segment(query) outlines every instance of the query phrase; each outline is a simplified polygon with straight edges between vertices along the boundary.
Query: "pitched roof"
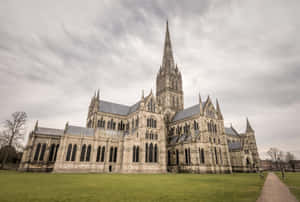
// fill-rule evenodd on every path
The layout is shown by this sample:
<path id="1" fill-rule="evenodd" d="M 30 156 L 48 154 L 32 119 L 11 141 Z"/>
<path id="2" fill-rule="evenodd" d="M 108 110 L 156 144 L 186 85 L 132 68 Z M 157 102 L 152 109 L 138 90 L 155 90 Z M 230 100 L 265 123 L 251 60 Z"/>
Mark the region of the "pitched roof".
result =
<path id="1" fill-rule="evenodd" d="M 230 150 L 238 150 L 242 148 L 242 146 L 240 142 L 236 141 L 237 142 L 228 142 L 229 151 Z"/>
<path id="2" fill-rule="evenodd" d="M 66 132 L 68 134 L 74 135 L 78 135 L 93 136 L 94 134 L 94 129 L 92 128 L 88 128 L 76 126 L 69 125 Z"/>
<path id="3" fill-rule="evenodd" d="M 138 110 L 139 106 L 140 106 L 140 102 L 138 102 L 135 104 L 131 106 L 124 105 L 110 102 L 106 101 L 100 100 L 99 109 L 100 112 L 102 112 L 114 114 L 121 115 L 125 116 Z"/>
<path id="4" fill-rule="evenodd" d="M 225 134 L 228 135 L 238 136 L 239 134 L 235 131 L 233 127 L 225 127 Z"/>
<path id="5" fill-rule="evenodd" d="M 45 135 L 51 135 L 62 136 L 64 134 L 64 130 L 52 128 L 39 127 L 38 126 L 35 132 L 35 133 Z"/>
<path id="6" fill-rule="evenodd" d="M 198 114 L 200 114 L 200 108 L 199 104 L 195 104 L 197 105 L 192 106 L 176 113 L 172 121 L 175 121 L 184 119 L 192 116 Z M 202 106 L 206 103 L 204 102 L 203 101 Z"/>

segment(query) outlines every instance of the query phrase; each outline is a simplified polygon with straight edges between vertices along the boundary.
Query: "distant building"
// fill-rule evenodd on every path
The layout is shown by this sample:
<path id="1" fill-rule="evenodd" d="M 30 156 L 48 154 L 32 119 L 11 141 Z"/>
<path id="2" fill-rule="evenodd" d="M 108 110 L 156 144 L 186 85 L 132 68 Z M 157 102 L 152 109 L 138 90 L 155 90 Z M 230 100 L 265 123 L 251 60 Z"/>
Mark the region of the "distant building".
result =
<path id="1" fill-rule="evenodd" d="M 278 171 L 282 168 L 286 169 L 284 170 L 287 171 L 296 172 L 300 172 L 300 160 L 292 160 L 288 162 L 274 162 L 270 160 L 261 160 L 261 165 L 260 163 L 261 169 L 261 170 L 268 171 Z"/>
<path id="2" fill-rule="evenodd" d="M 259 166 L 259 159 L 255 137 L 255 133 L 247 119 L 245 133 L 239 133 L 232 127 L 225 127 L 221 109 L 217 100 L 215 106 L 209 96 L 204 102 L 199 94 L 199 103 L 184 110 L 184 94 L 182 86 L 182 77 L 179 68 L 174 61 L 168 25 L 167 23 L 162 63 L 157 74 L 156 85 L 156 93 L 151 92 L 146 96 L 142 93 L 140 100 L 130 106 L 110 102 L 101 99 L 99 91 L 92 97 L 89 107 L 86 127 L 82 127 L 66 124 L 64 130 L 40 127 L 37 122 L 33 131 L 30 135 L 28 143 L 23 155 L 20 170 L 31 171 L 78 172 L 109 172 L 132 173 L 155 173 L 178 172 L 205 173 L 223 173 L 255 171 Z"/>

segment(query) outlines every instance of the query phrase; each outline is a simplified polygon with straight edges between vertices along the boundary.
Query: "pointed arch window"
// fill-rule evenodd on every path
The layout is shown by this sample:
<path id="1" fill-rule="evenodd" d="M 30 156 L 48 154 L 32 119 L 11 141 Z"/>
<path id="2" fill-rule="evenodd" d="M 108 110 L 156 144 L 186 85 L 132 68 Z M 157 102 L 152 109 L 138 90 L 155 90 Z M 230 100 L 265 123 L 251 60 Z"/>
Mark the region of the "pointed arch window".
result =
<path id="1" fill-rule="evenodd" d="M 60 145 L 58 143 L 56 146 L 54 158 L 54 161 L 56 161 L 57 155 L 59 148 Z"/>
<path id="2" fill-rule="evenodd" d="M 188 151 L 189 150 L 185 149 L 185 163 L 188 164 Z"/>
<path id="3" fill-rule="evenodd" d="M 70 158 L 72 150 L 72 144 L 69 144 L 68 146 L 66 158 L 66 161 L 70 161 Z"/>
<path id="4" fill-rule="evenodd" d="M 153 145 L 151 142 L 149 149 L 149 162 L 153 162 Z"/>
<path id="5" fill-rule="evenodd" d="M 218 159 L 217 150 L 215 146 L 214 148 L 215 158 L 216 164 L 218 164 Z"/>
<path id="6" fill-rule="evenodd" d="M 42 161 L 44 160 L 44 157 L 46 149 L 46 145 L 45 142 L 42 146 L 41 152 L 39 160 Z"/>
<path id="7" fill-rule="evenodd" d="M 110 148 L 109 158 L 109 162 L 112 162 L 113 160 L 113 147 Z"/>
<path id="8" fill-rule="evenodd" d="M 101 153 L 101 146 L 98 146 L 97 151 L 96 162 L 99 162 L 100 161 Z"/>
<path id="9" fill-rule="evenodd" d="M 171 152 L 172 151 L 168 150 L 168 165 L 171 165 Z"/>
<path id="10" fill-rule="evenodd" d="M 200 160 L 201 158 L 201 163 L 204 164 L 205 162 L 205 158 L 204 149 L 202 147 L 201 152 L 201 156 Z"/>
<path id="11" fill-rule="evenodd" d="M 148 162 L 148 143 L 146 143 L 145 146 L 145 162 Z"/>
<path id="12" fill-rule="evenodd" d="M 220 162 L 221 166 L 223 164 L 222 153 L 221 147 L 220 149 L 219 147 L 219 152 Z"/>
<path id="13" fill-rule="evenodd" d="M 117 162 L 117 153 L 118 149 L 119 148 L 115 147 L 114 152 L 114 162 Z"/>
<path id="14" fill-rule="evenodd" d="M 75 161 L 76 159 L 77 147 L 76 143 L 73 147 L 72 155 L 71 160 L 71 161 Z"/>
<path id="15" fill-rule="evenodd" d="M 133 162 L 136 162 L 136 146 L 133 146 Z"/>
<path id="16" fill-rule="evenodd" d="M 136 149 L 136 162 L 139 162 L 139 146 L 137 146 Z"/>
<path id="17" fill-rule="evenodd" d="M 155 144 L 154 151 L 154 162 L 157 162 L 158 161 L 157 156 L 158 158 L 158 151 L 157 144 Z"/>
<path id="18" fill-rule="evenodd" d="M 85 143 L 82 147 L 81 151 L 80 160 L 81 162 L 85 160 L 86 147 Z"/>
<path id="19" fill-rule="evenodd" d="M 37 161 L 38 159 L 41 147 L 41 144 L 39 143 L 36 148 L 35 155 L 34 156 L 34 160 Z"/>
<path id="20" fill-rule="evenodd" d="M 101 161 L 102 162 L 104 162 L 105 156 L 105 146 L 102 147 Z"/>
<path id="21" fill-rule="evenodd" d="M 176 150 L 176 165 L 179 165 L 179 152 L 180 151 Z"/>
<path id="22" fill-rule="evenodd" d="M 55 144 L 52 144 L 50 148 L 48 161 L 53 161 L 54 154 L 55 150 Z"/>

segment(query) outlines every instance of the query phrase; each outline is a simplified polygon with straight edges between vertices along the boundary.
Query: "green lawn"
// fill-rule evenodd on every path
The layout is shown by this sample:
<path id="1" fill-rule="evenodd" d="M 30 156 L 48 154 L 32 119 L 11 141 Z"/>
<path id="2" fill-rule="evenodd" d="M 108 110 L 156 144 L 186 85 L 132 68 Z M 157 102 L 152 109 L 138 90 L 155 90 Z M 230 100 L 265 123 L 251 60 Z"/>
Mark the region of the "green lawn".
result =
<path id="1" fill-rule="evenodd" d="M 31 201 L 73 201 L 138 201 L 193 201 L 214 202 L 218 201 L 223 202 L 232 202 L 236 201 L 241 202 L 255 202 L 259 195 L 264 181 L 259 178 L 258 174 L 203 174 L 199 175 L 195 174 L 130 174 L 62 174 L 40 173 L 28 173 L 6 172 L 0 171 L 0 201 Z"/>
<path id="2" fill-rule="evenodd" d="M 300 172 L 288 172 L 284 174 L 286 175 L 285 180 L 283 180 L 285 184 L 289 187 L 290 191 L 294 194 L 297 199 L 300 200 Z M 276 173 L 281 180 L 282 180 L 280 172 L 276 172 Z"/>

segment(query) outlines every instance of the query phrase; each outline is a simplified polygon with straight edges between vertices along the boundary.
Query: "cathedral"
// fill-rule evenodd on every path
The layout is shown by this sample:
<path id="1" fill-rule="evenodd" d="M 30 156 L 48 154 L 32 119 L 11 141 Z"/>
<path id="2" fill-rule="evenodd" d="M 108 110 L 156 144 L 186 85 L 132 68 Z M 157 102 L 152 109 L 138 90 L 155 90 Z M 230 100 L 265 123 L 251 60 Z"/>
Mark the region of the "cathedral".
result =
<path id="1" fill-rule="evenodd" d="M 174 61 L 168 24 L 167 22 L 166 29 L 162 63 L 158 71 L 156 79 L 156 91 L 146 95 L 142 92 L 140 99 L 130 106 L 107 101 L 100 95 L 99 90 L 92 96 L 88 110 L 85 127 L 77 126 L 66 123 L 64 129 L 49 128 L 40 126 L 37 120 L 34 129 L 30 134 L 26 147 L 23 154 L 19 170 L 24 171 L 59 172 L 122 173 L 217 173 L 252 172 L 259 169 L 260 162 L 255 139 L 255 132 L 246 118 L 245 133 L 239 133 L 233 126 L 225 127 L 223 116 L 218 100 L 214 104 L 209 96 L 203 101 L 199 93 L 198 103 L 188 108 L 184 108 L 184 94 L 180 69 Z"/>

